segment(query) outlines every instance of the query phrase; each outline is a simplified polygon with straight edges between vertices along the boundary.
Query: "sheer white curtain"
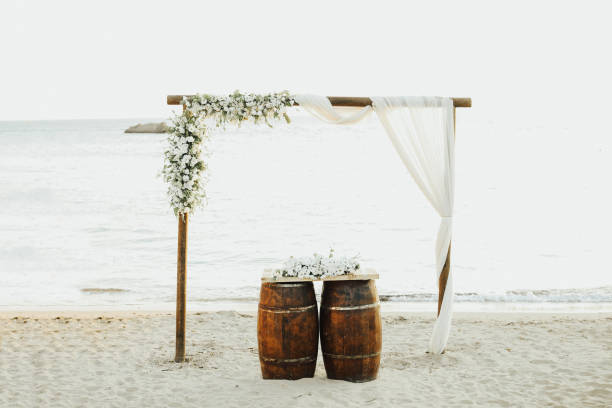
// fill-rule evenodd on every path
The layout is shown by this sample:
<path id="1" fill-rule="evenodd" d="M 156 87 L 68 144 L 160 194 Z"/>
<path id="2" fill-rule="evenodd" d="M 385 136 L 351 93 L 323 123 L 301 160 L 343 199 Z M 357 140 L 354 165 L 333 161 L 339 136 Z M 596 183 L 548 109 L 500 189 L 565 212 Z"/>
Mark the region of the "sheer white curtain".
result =
<path id="1" fill-rule="evenodd" d="M 442 218 L 438 232 L 435 251 L 436 261 L 436 285 L 446 261 L 451 239 L 454 190 L 454 135 L 453 102 L 451 98 L 431 97 L 372 97 L 373 107 L 404 164 L 424 195 Z M 315 95 L 297 95 L 295 99 L 303 108 L 317 117 L 329 123 L 344 124 L 356 123 L 366 117 L 373 109 L 368 106 L 347 116 L 340 115 L 332 106 L 327 97 Z M 453 295 L 452 273 L 449 274 L 440 313 L 435 323 L 428 350 L 433 353 L 443 353 L 449 335 L 451 322 Z"/>
<path id="2" fill-rule="evenodd" d="M 437 236 L 435 251 L 436 261 L 436 283 L 437 283 L 447 258 L 451 240 L 454 192 L 454 134 L 453 103 L 451 98 L 429 97 L 372 97 L 373 106 L 378 116 L 401 159 L 420 189 L 441 217 L 441 221 Z M 443 353 L 448 339 L 451 324 L 453 296 L 453 285 L 452 272 L 449 273 L 440 313 L 435 323 L 428 350 L 433 353 Z"/>
<path id="3" fill-rule="evenodd" d="M 349 115 L 343 116 L 334 109 L 327 97 L 317 95 L 303 94 L 294 96 L 299 105 L 314 116 L 328 123 L 341 124 L 352 124 L 360 121 L 369 115 L 372 111 L 372 106 L 366 106 L 355 112 L 351 112 Z"/>

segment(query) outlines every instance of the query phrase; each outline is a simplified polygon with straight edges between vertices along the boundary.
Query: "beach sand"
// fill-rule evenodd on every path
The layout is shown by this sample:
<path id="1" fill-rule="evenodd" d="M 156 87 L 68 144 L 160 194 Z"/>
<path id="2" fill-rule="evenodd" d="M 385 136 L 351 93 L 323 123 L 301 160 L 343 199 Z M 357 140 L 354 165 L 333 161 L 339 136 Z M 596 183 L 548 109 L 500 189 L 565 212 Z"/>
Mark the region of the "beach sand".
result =
<path id="1" fill-rule="evenodd" d="M 432 314 L 412 313 L 383 313 L 383 351 L 378 381 L 359 384 L 326 379 L 320 352 L 315 378 L 295 381 L 261 380 L 258 360 L 255 313 L 207 312 L 189 314 L 187 320 L 187 363 L 173 364 L 174 342 L 174 316 L 166 312 L 1 312 L 0 317 L 0 407 L 9 407 L 306 407 L 367 406 L 401 407 L 484 406 L 488 407 L 555 406 L 603 407 L 612 404 L 612 314 L 456 313 L 446 354 L 430 355 L 425 353 L 433 319 Z"/>

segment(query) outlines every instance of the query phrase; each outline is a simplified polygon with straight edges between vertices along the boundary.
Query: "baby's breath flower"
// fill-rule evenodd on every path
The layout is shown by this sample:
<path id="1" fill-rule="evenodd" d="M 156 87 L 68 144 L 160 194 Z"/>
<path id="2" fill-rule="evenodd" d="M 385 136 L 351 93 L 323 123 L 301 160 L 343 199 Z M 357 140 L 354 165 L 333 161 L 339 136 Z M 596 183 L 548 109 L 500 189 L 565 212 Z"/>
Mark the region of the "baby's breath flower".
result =
<path id="1" fill-rule="evenodd" d="M 281 268 L 275 270 L 273 275 L 276 277 L 292 277 L 309 278 L 313 279 L 357 273 L 360 269 L 360 265 L 358 260 L 358 256 L 348 257 L 335 257 L 332 248 L 328 257 L 324 257 L 316 253 L 311 257 L 305 257 L 299 258 L 291 257 L 285 261 Z"/>
<path id="2" fill-rule="evenodd" d="M 261 116 L 269 126 L 268 118 L 284 118 L 289 124 L 289 118 L 286 114 L 286 108 L 295 104 L 294 98 L 286 91 L 279 93 L 262 95 L 244 94 L 237 91 L 228 96 L 198 95 L 182 99 L 186 108 L 182 114 L 173 116 L 169 129 L 168 146 L 164 154 L 163 178 L 168 184 L 168 195 L 171 207 L 177 215 L 192 212 L 194 208 L 201 206 L 205 199 L 206 167 L 201 157 L 203 153 L 207 153 L 206 142 L 210 136 L 210 127 L 205 123 L 211 121 L 218 127 L 224 128 L 229 123 L 240 126 L 242 121 L 252 118 L 255 123 L 261 123 Z"/>

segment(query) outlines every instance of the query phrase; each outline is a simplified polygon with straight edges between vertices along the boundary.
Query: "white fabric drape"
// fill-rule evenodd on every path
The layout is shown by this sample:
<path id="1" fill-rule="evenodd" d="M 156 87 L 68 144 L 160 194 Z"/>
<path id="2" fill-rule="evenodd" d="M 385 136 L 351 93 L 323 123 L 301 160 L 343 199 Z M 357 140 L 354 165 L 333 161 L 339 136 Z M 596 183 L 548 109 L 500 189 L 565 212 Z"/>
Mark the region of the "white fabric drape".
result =
<path id="1" fill-rule="evenodd" d="M 437 236 L 435 249 L 436 263 L 436 283 L 437 283 L 447 258 L 451 239 L 454 191 L 454 134 L 453 103 L 451 98 L 429 97 L 372 97 L 373 106 L 378 116 L 401 159 L 420 189 L 441 217 L 441 221 Z M 433 353 L 441 353 L 445 348 L 450 331 L 453 299 L 453 287 L 452 272 L 449 273 L 440 313 L 435 323 L 428 350 Z"/>
<path id="2" fill-rule="evenodd" d="M 435 252 L 436 260 L 436 285 L 446 261 L 451 239 L 454 190 L 454 133 L 453 102 L 451 98 L 431 97 L 372 97 L 373 107 L 404 164 L 424 195 L 442 218 L 437 236 Z M 315 95 L 298 95 L 294 98 L 304 109 L 320 119 L 329 123 L 342 124 L 356 123 L 364 118 L 372 111 L 372 107 L 368 106 L 347 116 L 340 115 L 333 107 L 326 97 Z M 433 353 L 440 353 L 444 351 L 450 331 L 453 296 L 453 286 L 452 273 L 449 274 L 440 313 L 435 323 L 428 350 Z"/>
<path id="3" fill-rule="evenodd" d="M 372 106 L 366 106 L 358 111 L 346 116 L 341 116 L 332 106 L 328 98 L 317 95 L 301 94 L 303 95 L 295 95 L 294 98 L 299 105 L 313 115 L 322 120 L 329 123 L 340 124 L 350 124 L 358 122 L 368 116 L 372 111 Z"/>

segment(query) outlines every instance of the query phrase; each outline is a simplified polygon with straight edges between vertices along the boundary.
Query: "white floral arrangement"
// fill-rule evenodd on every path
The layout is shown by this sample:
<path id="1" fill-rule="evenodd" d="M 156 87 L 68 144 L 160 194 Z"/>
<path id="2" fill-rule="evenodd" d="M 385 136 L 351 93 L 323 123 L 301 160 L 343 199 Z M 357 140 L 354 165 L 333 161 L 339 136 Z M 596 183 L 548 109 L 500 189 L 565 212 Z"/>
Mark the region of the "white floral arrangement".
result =
<path id="1" fill-rule="evenodd" d="M 205 142 L 210 138 L 211 122 L 218 127 L 224 128 L 227 123 L 239 125 L 244 121 L 251 119 L 256 123 L 264 122 L 272 128 L 272 121 L 284 118 L 286 122 L 290 122 L 286 109 L 296 103 L 294 99 L 287 91 L 260 95 L 236 92 L 228 96 L 198 95 L 183 99 L 184 111 L 172 118 L 168 131 L 168 147 L 164 154 L 163 178 L 168 184 L 168 196 L 172 207 L 176 215 L 189 213 L 202 204 L 206 198 L 205 185 L 206 179 L 205 174 L 207 168 L 202 157 L 207 151 Z"/>
<path id="2" fill-rule="evenodd" d="M 358 260 L 358 256 L 348 257 L 334 257 L 334 249 L 331 249 L 329 256 L 325 257 L 316 253 L 309 257 L 291 257 L 285 261 L 280 269 L 275 269 L 273 273 L 273 277 L 293 277 L 317 279 L 332 276 L 337 276 L 351 274 L 356 274 L 360 269 L 360 265 Z"/>

